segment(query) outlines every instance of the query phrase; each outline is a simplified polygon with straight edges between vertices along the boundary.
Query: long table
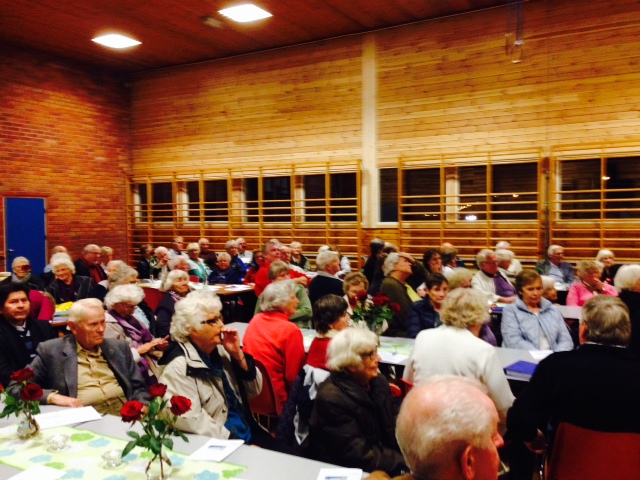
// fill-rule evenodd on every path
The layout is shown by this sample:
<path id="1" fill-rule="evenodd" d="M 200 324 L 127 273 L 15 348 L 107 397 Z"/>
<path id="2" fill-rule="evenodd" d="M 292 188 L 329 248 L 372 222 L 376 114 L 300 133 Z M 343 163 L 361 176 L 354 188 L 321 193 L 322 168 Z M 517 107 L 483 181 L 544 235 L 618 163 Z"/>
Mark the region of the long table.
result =
<path id="1" fill-rule="evenodd" d="M 408 338 L 380 336 L 380 351 L 382 358 L 382 362 L 391 365 L 402 367 L 406 366 L 407 358 L 401 358 L 409 356 L 416 340 Z M 495 347 L 502 367 L 504 368 L 518 361 L 525 361 L 536 364 L 540 361 L 535 359 L 528 350 Z M 303 336 L 303 340 L 307 352 L 311 342 L 316 334 L 315 330 L 309 329 L 301 329 Z M 242 339 L 246 331 L 248 323 L 234 322 L 226 326 L 237 329 Z"/>
<path id="2" fill-rule="evenodd" d="M 246 445 L 240 447 L 223 461 L 245 467 L 247 469 L 238 477 L 247 480 L 316 480 L 321 468 L 340 468 L 333 465 Z M 129 424 L 123 423 L 118 417 L 106 415 L 102 419 L 77 425 L 78 429 L 87 430 L 105 436 L 126 440 L 131 440 L 126 434 Z M 210 438 L 202 435 L 188 434 L 189 443 L 185 442 L 178 437 L 174 437 L 174 452 L 188 454 L 192 453 L 204 444 Z M 16 469 L 7 465 L 0 464 L 0 478 L 5 479 L 20 472 Z M 0 419 L 0 428 L 16 422 L 16 418 L 13 416 L 8 419 Z M 41 406 L 42 414 L 62 408 L 54 406 Z M 41 431 L 40 437 L 47 436 L 56 431 L 56 428 Z M 126 470 L 119 470 L 117 474 L 126 476 Z M 136 425 L 136 430 L 140 425 Z"/>

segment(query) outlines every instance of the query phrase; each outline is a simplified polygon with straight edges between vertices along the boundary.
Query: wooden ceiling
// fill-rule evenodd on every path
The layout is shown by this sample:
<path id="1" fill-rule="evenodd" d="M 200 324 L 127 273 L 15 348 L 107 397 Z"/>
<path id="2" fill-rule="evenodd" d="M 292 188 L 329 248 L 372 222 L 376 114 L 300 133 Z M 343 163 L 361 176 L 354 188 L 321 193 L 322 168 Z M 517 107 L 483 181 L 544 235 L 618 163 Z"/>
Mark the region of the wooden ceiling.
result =
<path id="1" fill-rule="evenodd" d="M 32 48 L 91 64 L 125 72 L 135 72 L 239 55 L 368 31 L 508 4 L 518 0 L 253 0 L 254 4 L 272 13 L 274 17 L 245 24 L 235 23 L 216 13 L 221 9 L 251 1 L 236 0 L 15 0 L 4 2 L 0 18 L 0 41 Z M 121 33 L 141 41 L 142 45 L 122 50 L 107 49 L 90 40 L 103 33 Z M 210 16 L 219 27 L 206 26 L 201 19 Z"/>

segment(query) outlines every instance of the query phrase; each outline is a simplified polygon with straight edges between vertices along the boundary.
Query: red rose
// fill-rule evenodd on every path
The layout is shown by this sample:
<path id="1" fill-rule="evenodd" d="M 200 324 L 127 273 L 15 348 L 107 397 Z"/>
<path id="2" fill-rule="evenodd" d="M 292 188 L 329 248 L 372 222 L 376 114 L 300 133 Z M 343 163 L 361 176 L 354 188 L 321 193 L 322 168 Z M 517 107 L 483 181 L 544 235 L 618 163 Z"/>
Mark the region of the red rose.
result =
<path id="1" fill-rule="evenodd" d="M 167 389 L 167 386 L 163 384 L 159 383 L 152 385 L 149 389 L 149 394 L 152 399 L 158 397 L 164 397 L 165 394 Z"/>
<path id="2" fill-rule="evenodd" d="M 388 301 L 388 297 L 387 297 L 383 294 L 377 294 L 372 297 L 372 302 L 375 307 L 380 307 L 385 305 Z"/>
<path id="3" fill-rule="evenodd" d="M 185 413 L 191 409 L 192 404 L 191 400 L 185 397 L 181 396 L 173 396 L 170 401 L 171 405 L 170 410 L 174 415 L 179 416 Z"/>
<path id="4" fill-rule="evenodd" d="M 394 302 L 393 302 L 389 304 L 392 311 L 396 312 L 400 312 L 401 311 L 401 307 L 398 303 Z"/>
<path id="5" fill-rule="evenodd" d="M 142 411 L 144 407 L 142 403 L 138 401 L 127 401 L 121 409 L 120 414 L 123 422 L 132 422 L 139 421 L 142 416 Z"/>
<path id="6" fill-rule="evenodd" d="M 357 299 L 360 303 L 364 303 L 367 300 L 368 296 L 367 292 L 366 292 L 362 291 L 364 292 L 359 292 L 357 295 Z"/>
<path id="7" fill-rule="evenodd" d="M 23 388 L 20 396 L 21 400 L 26 401 L 36 401 L 40 399 L 43 395 L 43 391 L 41 387 L 36 384 L 30 383 L 26 385 Z"/>
<path id="8" fill-rule="evenodd" d="M 13 380 L 17 382 L 23 382 L 31 380 L 34 376 L 35 374 L 33 370 L 29 368 L 24 368 L 13 373 L 10 377 Z"/>

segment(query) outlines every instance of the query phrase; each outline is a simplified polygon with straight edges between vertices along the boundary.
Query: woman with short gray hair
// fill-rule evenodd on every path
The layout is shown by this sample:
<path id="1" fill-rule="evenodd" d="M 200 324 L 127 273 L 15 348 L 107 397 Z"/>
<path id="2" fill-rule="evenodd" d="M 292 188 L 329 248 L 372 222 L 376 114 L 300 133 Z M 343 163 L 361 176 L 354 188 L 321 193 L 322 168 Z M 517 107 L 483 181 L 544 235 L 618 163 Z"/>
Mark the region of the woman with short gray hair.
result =
<path id="1" fill-rule="evenodd" d="M 168 337 L 162 338 L 154 338 L 149 329 L 145 327 L 144 323 L 134 315 L 138 306 L 144 299 L 144 293 L 139 286 L 131 284 L 125 284 L 114 287 L 105 297 L 105 305 L 108 310 L 106 316 L 107 328 L 105 332 L 105 337 L 110 338 L 123 339 L 127 341 L 131 349 L 133 357 L 139 367 L 148 386 L 157 382 L 155 375 L 157 359 L 161 356 L 161 352 L 168 347 Z"/>
<path id="2" fill-rule="evenodd" d="M 382 282 L 380 290 L 388 298 L 390 302 L 398 306 L 388 327 L 385 333 L 386 336 L 407 337 L 407 324 L 406 320 L 411 311 L 413 303 L 422 300 L 407 282 L 407 280 L 412 274 L 415 261 L 409 254 L 403 253 L 391 252 L 384 261 L 383 270 L 385 274 L 385 278 Z"/>
<path id="3" fill-rule="evenodd" d="M 186 298 L 177 304 L 171 331 L 174 342 L 165 353 L 159 364 L 161 369 L 160 381 L 167 386 L 166 396 L 179 395 L 189 398 L 192 402 L 190 410 L 176 419 L 176 427 L 183 431 L 221 439 L 242 439 L 245 443 L 273 449 L 276 441 L 256 425 L 246 402 L 248 398 L 260 394 L 263 378 L 252 357 L 241 348 L 238 331 L 224 325 L 221 313 L 222 305 L 220 300 L 214 293 L 204 290 L 198 290 L 190 293 Z"/>
<path id="4" fill-rule="evenodd" d="M 64 253 L 53 254 L 50 262 L 55 279 L 45 290 L 53 296 L 56 305 L 68 302 L 74 302 L 81 299 L 88 298 L 93 286 L 93 280 L 89 277 L 80 276 L 75 274 L 76 268 L 68 255 Z"/>
<path id="5" fill-rule="evenodd" d="M 327 365 L 331 372 L 329 378 L 320 385 L 310 418 L 309 451 L 317 460 L 368 471 L 381 470 L 393 476 L 400 474 L 406 467 L 395 438 L 395 411 L 388 382 L 379 372 L 378 338 L 373 332 L 358 328 L 348 328 L 338 332 L 330 342 L 327 351 Z"/>
<path id="6" fill-rule="evenodd" d="M 489 396 L 493 400 L 500 415 L 501 424 L 504 430 L 507 412 L 513 402 L 514 398 L 494 347 L 478 337 L 490 314 L 489 308 L 485 294 L 478 290 L 458 288 L 450 292 L 443 301 L 440 317 L 443 324 L 436 328 L 421 331 L 416 338 L 413 349 L 404 371 L 404 380 L 418 385 L 434 375 L 456 375 L 478 379 L 487 387 Z"/>
<path id="7" fill-rule="evenodd" d="M 577 275 L 580 280 L 571 285 L 567 295 L 566 306 L 583 306 L 588 299 L 595 295 L 607 295 L 617 297 L 618 293 L 613 286 L 602 282 L 600 278 L 602 274 L 603 266 L 600 262 L 591 260 L 584 260 L 577 263 Z"/>
<path id="8" fill-rule="evenodd" d="M 186 296 L 190 292 L 189 279 L 187 272 L 179 270 L 172 270 L 166 277 L 163 287 L 166 292 L 164 296 L 158 304 L 155 311 L 156 317 L 156 336 L 163 337 L 169 335 L 170 326 L 175 309 L 175 304 Z"/>
<path id="9" fill-rule="evenodd" d="M 291 279 L 278 282 L 269 283 L 261 295 L 260 302 L 262 313 L 256 314 L 249 323 L 243 340 L 245 351 L 251 354 L 257 360 L 263 363 L 270 376 L 276 398 L 276 409 L 279 415 L 288 397 L 289 390 L 306 360 L 301 330 L 293 323 L 288 318 L 295 313 L 299 302 L 296 296 L 296 289 L 295 284 Z"/>
<path id="10" fill-rule="evenodd" d="M 640 265 L 636 264 L 622 265 L 615 277 L 614 283 L 616 288 L 619 292 L 619 297 L 629 309 L 629 313 L 631 324 L 631 338 L 629 348 L 638 355 L 640 355 Z"/>

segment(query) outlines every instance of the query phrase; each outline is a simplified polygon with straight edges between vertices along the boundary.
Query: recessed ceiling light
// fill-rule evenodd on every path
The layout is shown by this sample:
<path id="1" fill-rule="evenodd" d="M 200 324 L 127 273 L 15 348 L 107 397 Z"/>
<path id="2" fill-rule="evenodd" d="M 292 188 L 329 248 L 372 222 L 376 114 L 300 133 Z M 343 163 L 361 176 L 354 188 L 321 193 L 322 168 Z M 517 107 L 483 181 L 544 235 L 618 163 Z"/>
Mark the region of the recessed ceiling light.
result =
<path id="1" fill-rule="evenodd" d="M 91 39 L 95 42 L 107 47 L 120 49 L 134 46 L 142 44 L 141 42 L 132 39 L 118 34 L 109 34 Z"/>
<path id="2" fill-rule="evenodd" d="M 265 18 L 271 17 L 272 14 L 252 4 L 244 4 L 218 11 L 220 14 L 238 22 L 249 22 Z"/>

